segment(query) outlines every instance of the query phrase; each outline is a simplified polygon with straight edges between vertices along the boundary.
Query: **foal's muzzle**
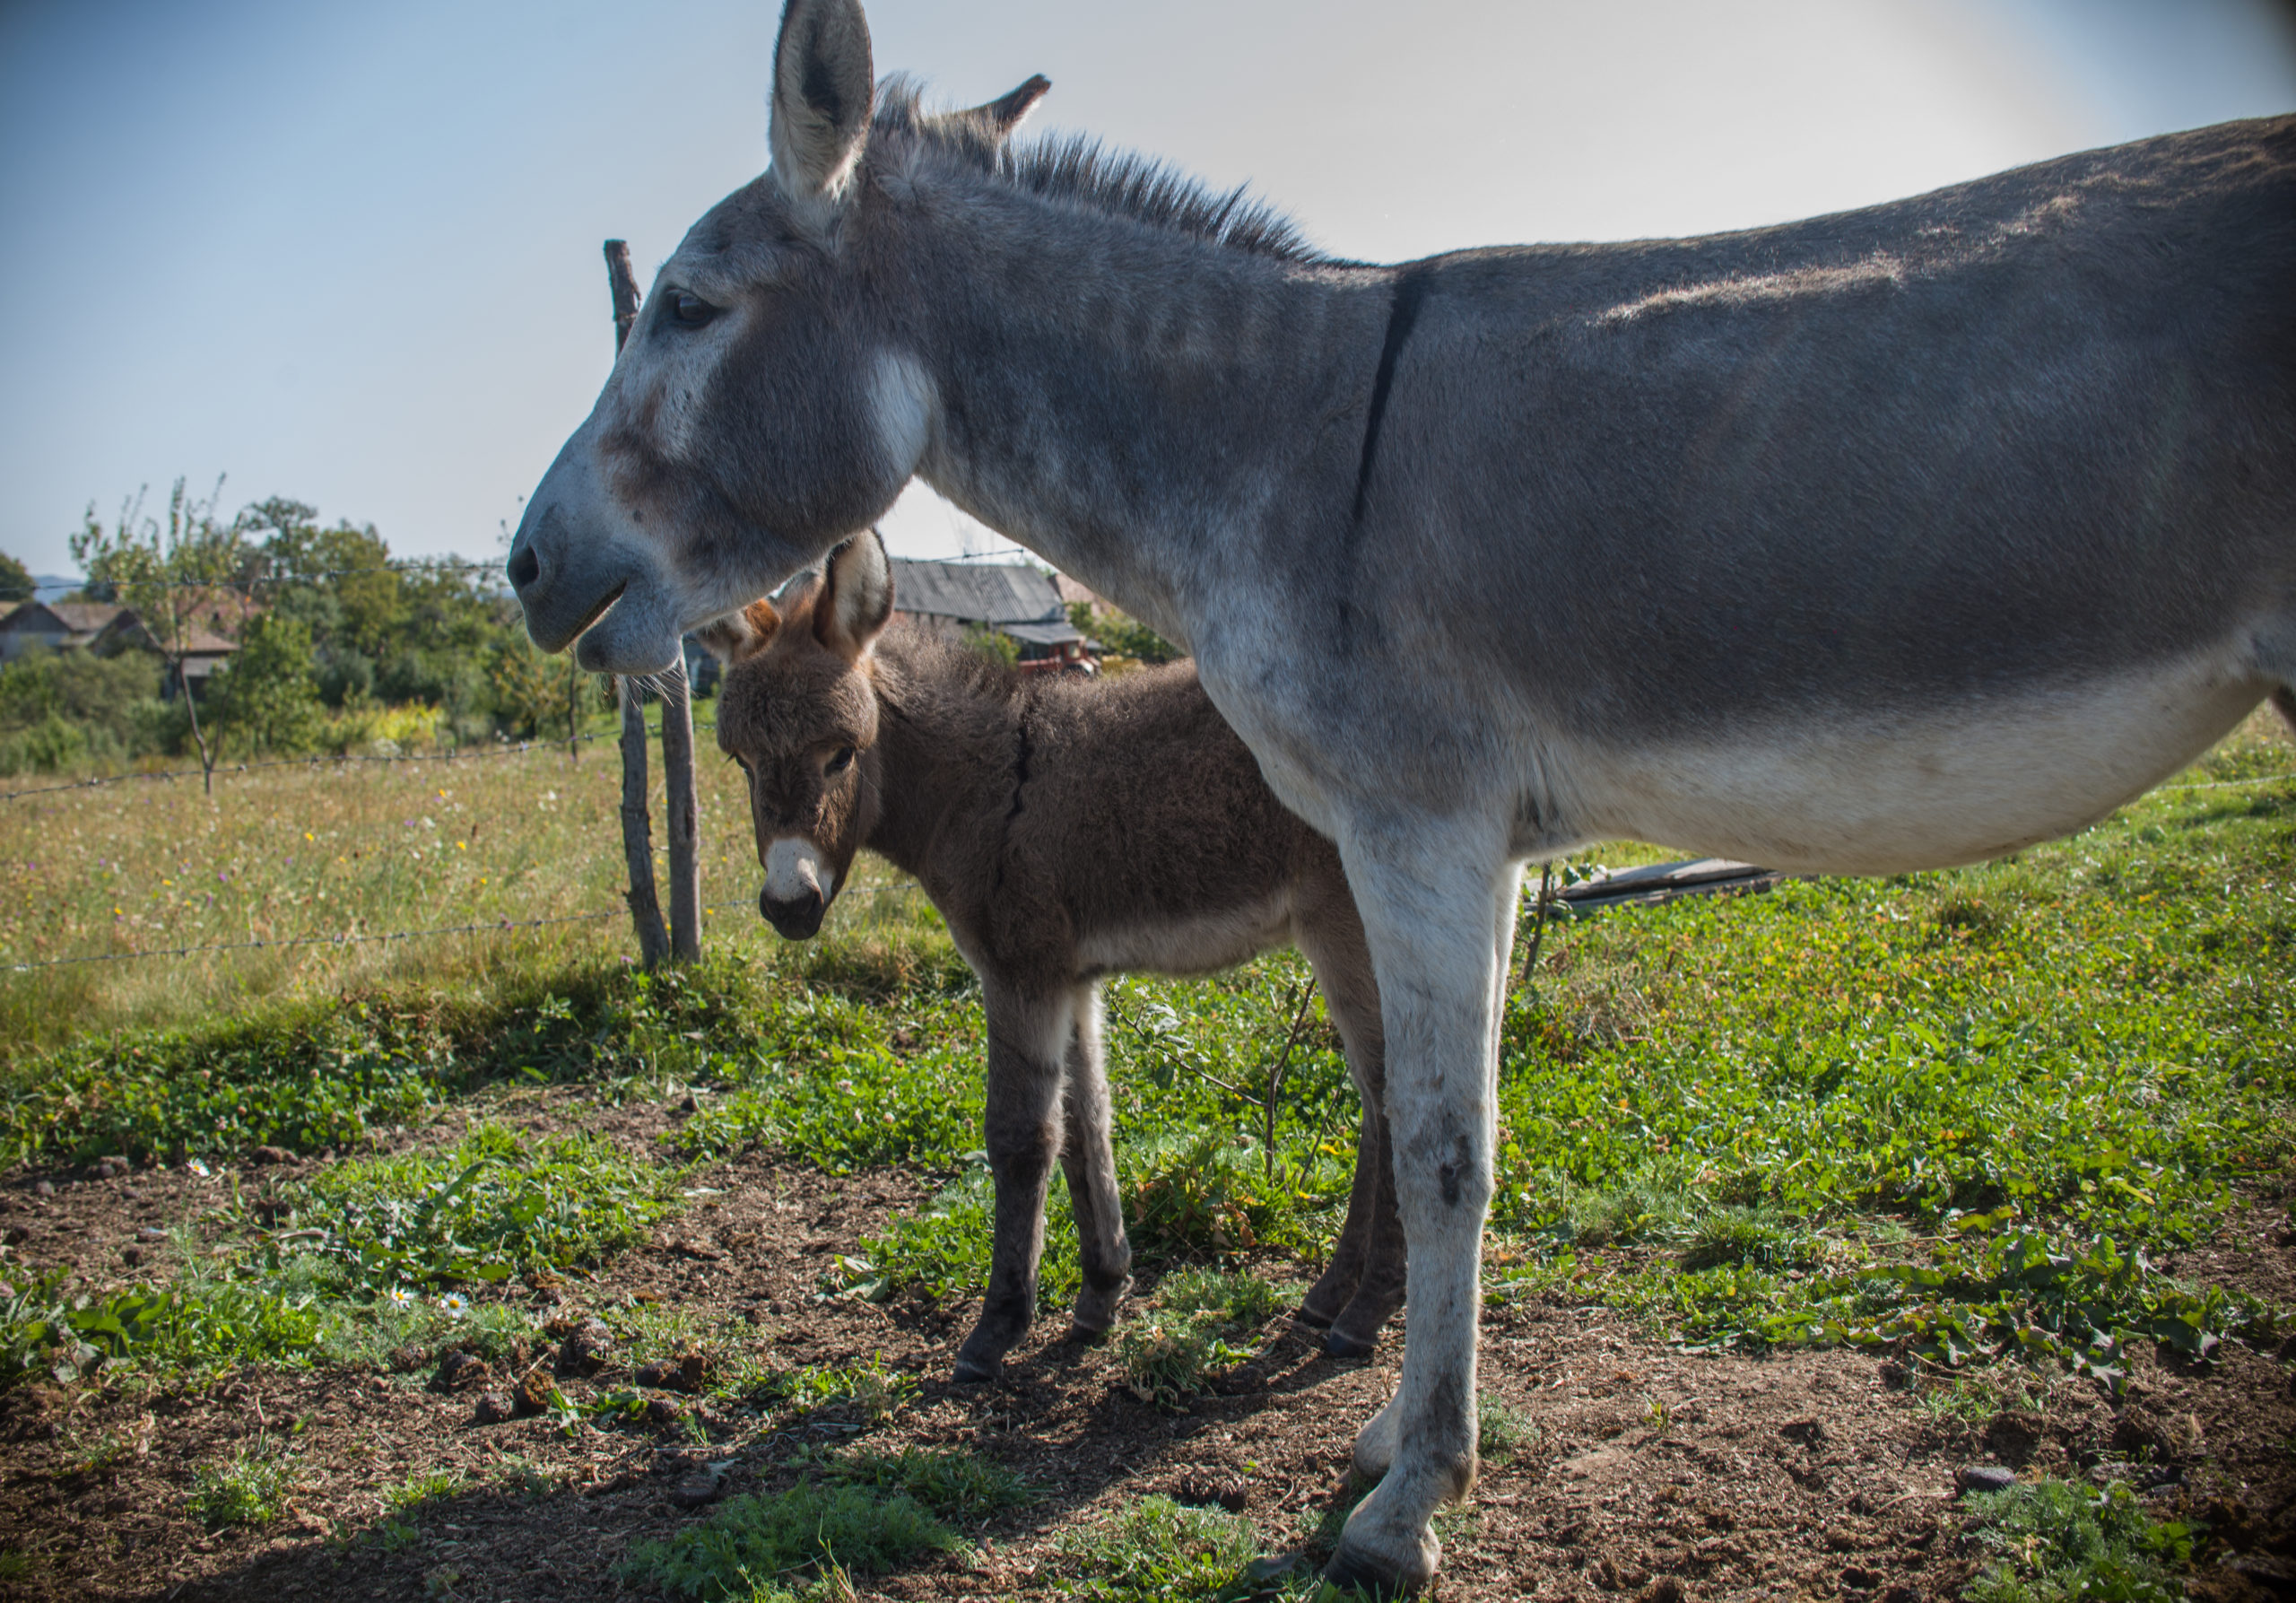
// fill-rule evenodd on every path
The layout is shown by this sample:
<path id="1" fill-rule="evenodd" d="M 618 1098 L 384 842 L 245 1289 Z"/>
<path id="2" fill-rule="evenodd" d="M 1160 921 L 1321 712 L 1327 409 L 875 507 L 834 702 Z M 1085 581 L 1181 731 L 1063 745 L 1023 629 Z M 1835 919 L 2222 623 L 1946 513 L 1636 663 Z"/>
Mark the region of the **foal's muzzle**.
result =
<path id="1" fill-rule="evenodd" d="M 776 900 L 761 890 L 759 901 L 761 914 L 782 937 L 793 940 L 808 939 L 817 932 L 826 911 L 826 901 L 818 891 L 807 892 L 791 900 Z"/>

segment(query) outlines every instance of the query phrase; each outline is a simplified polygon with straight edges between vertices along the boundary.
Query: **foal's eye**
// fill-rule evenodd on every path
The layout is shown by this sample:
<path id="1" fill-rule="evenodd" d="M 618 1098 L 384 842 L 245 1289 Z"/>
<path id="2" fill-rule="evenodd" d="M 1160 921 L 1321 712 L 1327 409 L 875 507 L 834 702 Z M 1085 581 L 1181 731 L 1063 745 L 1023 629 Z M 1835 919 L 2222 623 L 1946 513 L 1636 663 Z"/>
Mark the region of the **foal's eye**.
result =
<path id="1" fill-rule="evenodd" d="M 855 747 L 846 746 L 839 749 L 831 758 L 825 767 L 825 772 L 829 774 L 839 773 L 851 765 L 856 754 Z"/>
<path id="2" fill-rule="evenodd" d="M 670 307 L 671 317 L 678 325 L 687 327 L 699 327 L 709 322 L 716 314 L 718 309 L 694 293 L 684 290 L 673 292 Z"/>

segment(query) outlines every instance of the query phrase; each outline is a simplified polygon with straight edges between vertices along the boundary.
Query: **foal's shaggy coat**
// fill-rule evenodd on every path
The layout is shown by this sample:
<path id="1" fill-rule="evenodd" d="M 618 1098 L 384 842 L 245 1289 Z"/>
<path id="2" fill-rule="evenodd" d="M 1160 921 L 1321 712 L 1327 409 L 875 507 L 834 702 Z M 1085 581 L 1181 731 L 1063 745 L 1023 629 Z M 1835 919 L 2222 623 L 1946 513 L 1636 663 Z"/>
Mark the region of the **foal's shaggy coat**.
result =
<path id="1" fill-rule="evenodd" d="M 785 937 L 809 937 L 865 845 L 918 878 L 983 984 L 989 1039 L 986 1137 L 996 1188 L 994 1259 L 984 1310 L 955 1363 L 958 1380 L 987 1380 L 1033 1317 L 1049 1167 L 1057 1155 L 1066 1172 L 1083 1263 L 1074 1334 L 1103 1330 L 1126 1286 L 1129 1257 L 1113 1173 L 1097 980 L 1109 971 L 1199 972 L 1230 965 L 1275 945 L 1296 944 L 1313 965 L 1365 1107 L 1348 1218 L 1330 1268 L 1302 1302 L 1305 1320 L 1332 1326 L 1326 1344 L 1335 1354 L 1365 1353 L 1404 1295 L 1404 1252 L 1386 1137 L 1378 995 L 1336 849 L 1279 806 L 1186 664 L 1099 683 L 1021 675 L 977 651 L 891 619 L 892 581 L 874 532 L 837 552 L 822 581 L 798 590 L 779 612 L 764 601 L 712 628 L 706 639 L 731 662 L 719 703 L 718 741 L 749 775 L 759 857 L 768 871 L 761 910 Z"/>

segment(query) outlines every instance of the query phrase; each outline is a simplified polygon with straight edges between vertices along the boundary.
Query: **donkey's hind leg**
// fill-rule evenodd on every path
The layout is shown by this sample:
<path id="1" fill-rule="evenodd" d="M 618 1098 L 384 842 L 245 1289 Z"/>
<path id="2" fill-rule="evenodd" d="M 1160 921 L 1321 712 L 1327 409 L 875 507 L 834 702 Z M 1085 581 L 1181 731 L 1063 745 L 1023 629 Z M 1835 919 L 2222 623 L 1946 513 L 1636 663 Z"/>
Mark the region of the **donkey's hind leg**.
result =
<path id="1" fill-rule="evenodd" d="M 1074 1307 L 1070 1338 L 1094 1338 L 1107 1330 L 1129 1285 L 1130 1250 L 1125 1233 L 1114 1171 L 1110 1135 L 1111 1111 L 1103 1056 L 1098 986 L 1087 984 L 1076 989 L 1063 1097 L 1065 1137 L 1061 1154 L 1079 1240 L 1083 1283 Z"/>
<path id="2" fill-rule="evenodd" d="M 1067 989 L 1034 995 L 1019 992 L 1005 984 L 983 985 L 988 1039 L 985 1139 L 995 1187 L 991 1272 L 981 1314 L 956 1359 L 954 1379 L 961 1383 L 994 1380 L 1004 1356 L 1032 1322 L 1037 1297 L 1046 1197 L 1052 1163 L 1062 1142 L 1058 1107 L 1064 1064 L 1073 1029 L 1073 1000 Z"/>

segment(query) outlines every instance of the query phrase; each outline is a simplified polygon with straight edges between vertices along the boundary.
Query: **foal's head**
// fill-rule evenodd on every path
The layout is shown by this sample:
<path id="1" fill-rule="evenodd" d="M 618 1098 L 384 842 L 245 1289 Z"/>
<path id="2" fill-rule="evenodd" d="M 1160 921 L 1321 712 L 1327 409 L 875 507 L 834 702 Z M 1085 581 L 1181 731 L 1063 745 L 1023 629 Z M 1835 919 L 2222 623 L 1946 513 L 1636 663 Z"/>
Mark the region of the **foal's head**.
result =
<path id="1" fill-rule="evenodd" d="M 872 530 L 836 549 L 820 579 L 799 579 L 778 607 L 763 600 L 702 632 L 704 640 L 728 666 L 719 699 L 717 728 L 719 746 L 742 765 L 747 778 L 759 857 L 766 873 L 760 911 L 785 938 L 804 939 L 815 933 L 876 818 L 879 802 L 864 758 L 878 735 L 878 704 L 868 673 L 868 652 L 891 617 L 892 595 L 889 564 L 878 536 Z"/>

